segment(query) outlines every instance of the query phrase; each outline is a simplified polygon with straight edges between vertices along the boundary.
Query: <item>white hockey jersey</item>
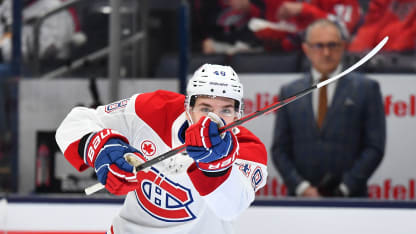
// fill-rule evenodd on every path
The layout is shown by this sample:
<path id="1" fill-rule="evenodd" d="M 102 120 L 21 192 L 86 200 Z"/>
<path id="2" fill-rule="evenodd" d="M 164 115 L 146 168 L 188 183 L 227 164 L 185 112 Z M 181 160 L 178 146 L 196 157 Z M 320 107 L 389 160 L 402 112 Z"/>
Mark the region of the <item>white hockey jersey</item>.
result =
<path id="1" fill-rule="evenodd" d="M 235 132 L 240 148 L 236 161 L 226 174 L 218 177 L 210 177 L 205 175 L 196 166 L 193 160 L 184 153 L 179 154 L 156 164 L 147 172 L 142 171 L 138 172 L 139 187 L 134 191 L 129 192 L 126 196 L 124 204 L 119 214 L 115 217 L 109 233 L 125 234 L 130 233 L 176 233 L 209 234 L 233 233 L 232 221 L 240 215 L 254 200 L 256 191 L 266 184 L 267 170 L 267 153 L 264 145 L 257 137 L 244 127 L 238 127 Z M 137 94 L 127 99 L 93 109 L 82 107 L 75 107 L 64 120 L 58 129 L 56 135 L 57 143 L 67 159 L 74 167 L 81 171 L 88 167 L 78 152 L 78 145 L 81 138 L 86 134 L 108 128 L 116 130 L 125 136 L 131 145 L 141 151 L 147 159 L 151 159 L 184 143 L 184 132 L 187 126 L 184 105 L 185 95 L 160 90 L 156 92 Z"/>

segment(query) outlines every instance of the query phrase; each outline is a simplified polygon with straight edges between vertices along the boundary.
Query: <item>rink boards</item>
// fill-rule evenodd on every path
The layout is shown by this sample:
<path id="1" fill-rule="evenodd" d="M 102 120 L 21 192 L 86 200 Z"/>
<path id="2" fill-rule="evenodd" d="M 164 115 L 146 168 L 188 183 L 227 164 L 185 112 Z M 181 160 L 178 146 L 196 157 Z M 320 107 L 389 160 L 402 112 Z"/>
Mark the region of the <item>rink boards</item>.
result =
<path id="1" fill-rule="evenodd" d="M 298 234 L 302 233 L 341 234 L 361 233 L 370 234 L 388 234 L 392 233 L 413 234 L 416 230 L 416 224 L 414 220 L 416 213 L 416 204 L 409 202 L 364 201 L 342 200 L 337 201 L 279 200 L 280 201 L 257 202 L 241 215 L 234 223 L 235 234 L 265 233 L 271 233 Z M 119 209 L 122 203 L 122 199 L 64 198 L 9 197 L 8 203 L 3 200 L 0 204 L 0 233 L 17 234 L 27 234 L 31 233 L 44 234 L 91 234 L 104 233 L 110 224 L 112 219 Z"/>

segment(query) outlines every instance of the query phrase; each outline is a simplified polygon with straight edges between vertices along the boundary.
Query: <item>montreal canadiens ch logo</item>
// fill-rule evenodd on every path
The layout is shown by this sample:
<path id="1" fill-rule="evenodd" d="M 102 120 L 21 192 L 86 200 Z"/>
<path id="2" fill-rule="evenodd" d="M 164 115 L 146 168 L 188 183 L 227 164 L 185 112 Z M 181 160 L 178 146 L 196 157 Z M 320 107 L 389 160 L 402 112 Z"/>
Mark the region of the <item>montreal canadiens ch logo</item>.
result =
<path id="1" fill-rule="evenodd" d="M 135 191 L 137 200 L 142 209 L 154 218 L 167 222 L 183 222 L 192 220 L 196 218 L 189 208 L 189 206 L 193 201 L 192 195 L 190 189 L 172 181 L 159 172 L 159 171 L 152 167 L 148 172 L 141 171 L 138 178 L 141 189 Z"/>
<path id="2" fill-rule="evenodd" d="M 149 156 L 149 157 L 154 155 L 156 151 L 156 147 L 154 143 L 148 140 L 146 140 L 141 143 L 141 151 L 145 156 Z"/>

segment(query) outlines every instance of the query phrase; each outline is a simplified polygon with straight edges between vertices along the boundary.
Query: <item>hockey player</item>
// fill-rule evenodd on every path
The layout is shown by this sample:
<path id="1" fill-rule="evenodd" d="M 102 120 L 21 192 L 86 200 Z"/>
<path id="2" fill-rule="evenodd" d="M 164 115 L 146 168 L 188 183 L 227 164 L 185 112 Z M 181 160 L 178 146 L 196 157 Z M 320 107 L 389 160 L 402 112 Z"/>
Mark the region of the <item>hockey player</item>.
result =
<path id="1" fill-rule="evenodd" d="M 187 86 L 187 96 L 163 90 L 147 93 L 140 93 L 126 99 L 94 109 L 75 107 L 64 120 L 57 130 L 56 139 L 67 160 L 78 170 L 82 171 L 89 167 L 95 168 L 98 179 L 110 193 L 118 195 L 127 194 L 123 207 L 113 221 L 108 233 L 217 233 L 233 233 L 231 221 L 248 208 L 255 196 L 255 192 L 265 184 L 267 175 L 267 154 L 263 143 L 247 129 L 240 126 L 219 135 L 218 128 L 242 117 L 243 87 L 237 75 L 231 67 L 218 65 L 205 64 L 196 71 Z M 186 144 L 186 153 L 179 154 L 156 164 L 147 170 L 136 172 L 123 156 L 127 153 L 135 153 L 137 160 L 146 161 L 182 144 Z"/>

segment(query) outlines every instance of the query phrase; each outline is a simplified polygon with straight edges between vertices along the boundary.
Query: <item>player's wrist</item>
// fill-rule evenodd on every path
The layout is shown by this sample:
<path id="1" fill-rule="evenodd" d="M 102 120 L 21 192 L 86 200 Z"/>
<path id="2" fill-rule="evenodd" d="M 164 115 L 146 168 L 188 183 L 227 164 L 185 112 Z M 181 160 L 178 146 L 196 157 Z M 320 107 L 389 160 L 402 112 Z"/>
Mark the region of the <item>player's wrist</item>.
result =
<path id="1" fill-rule="evenodd" d="M 206 171 L 202 171 L 203 174 L 208 177 L 219 177 L 223 176 L 228 173 L 229 170 L 231 170 L 231 167 L 226 168 L 225 170 L 219 171 L 210 172 Z"/>
<path id="2" fill-rule="evenodd" d="M 91 132 L 89 133 L 84 135 L 80 140 L 78 146 L 78 153 L 80 157 L 84 162 L 85 164 L 84 155 L 84 154 L 86 147 L 88 144 L 93 134 L 94 136 L 95 132 Z"/>

